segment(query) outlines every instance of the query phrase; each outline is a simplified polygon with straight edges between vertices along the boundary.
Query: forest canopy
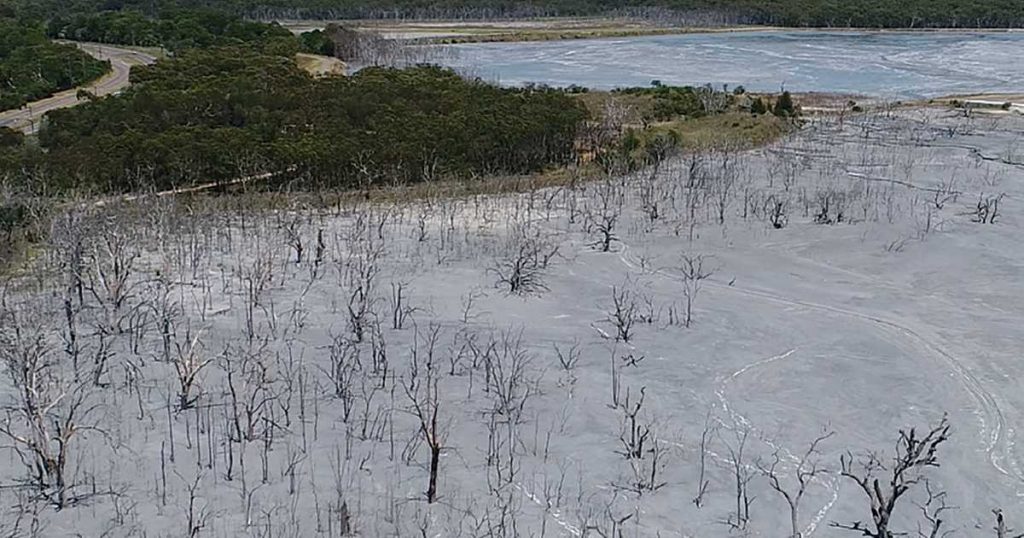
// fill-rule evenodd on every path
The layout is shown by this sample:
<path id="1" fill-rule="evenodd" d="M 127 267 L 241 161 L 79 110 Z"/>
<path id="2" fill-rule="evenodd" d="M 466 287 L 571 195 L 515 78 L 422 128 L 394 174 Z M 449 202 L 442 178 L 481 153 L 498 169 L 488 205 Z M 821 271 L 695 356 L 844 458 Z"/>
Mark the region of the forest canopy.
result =
<path id="1" fill-rule="evenodd" d="M 485 175 L 529 173 L 570 160 L 577 130 L 587 114 L 580 102 L 563 92 L 544 88 L 508 89 L 462 78 L 450 70 L 426 66 L 403 69 L 367 68 L 350 77 L 315 79 L 298 69 L 290 57 L 263 54 L 248 47 L 190 49 L 169 60 L 132 70 L 132 87 L 120 95 L 97 99 L 77 107 L 51 112 L 39 135 L 39 147 L 24 145 L 0 153 L 0 174 L 22 184 L 59 191 L 113 192 L 148 191 L 270 173 L 300 184 L 339 188 Z"/>
<path id="2" fill-rule="evenodd" d="M 279 52 L 286 52 L 287 47 L 295 47 L 294 36 L 287 30 L 277 25 L 246 21 L 238 16 L 221 10 L 205 9 L 171 11 L 155 16 L 149 16 L 140 11 L 131 10 L 95 12 L 53 16 L 48 23 L 47 32 L 50 37 L 66 39 L 138 46 L 162 46 L 173 51 L 189 48 L 238 45 L 245 43 L 262 48 L 274 48 Z"/>
<path id="3" fill-rule="evenodd" d="M 53 43 L 47 39 L 41 27 L 19 23 L 13 20 L 0 19 L 0 110 L 17 108 L 27 103 L 91 81 L 103 75 L 109 68 L 106 62 L 96 60 L 73 46 Z"/>

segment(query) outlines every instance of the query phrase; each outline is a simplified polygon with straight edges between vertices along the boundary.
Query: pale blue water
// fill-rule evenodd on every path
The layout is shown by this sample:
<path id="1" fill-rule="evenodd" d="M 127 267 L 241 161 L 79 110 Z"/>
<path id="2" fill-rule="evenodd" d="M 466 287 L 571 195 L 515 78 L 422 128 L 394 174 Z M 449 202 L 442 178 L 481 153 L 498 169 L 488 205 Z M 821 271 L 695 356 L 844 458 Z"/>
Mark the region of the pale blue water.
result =
<path id="1" fill-rule="evenodd" d="M 531 82 L 562 86 L 574 84 L 603 89 L 651 84 L 652 79 L 675 85 L 727 84 L 757 91 L 777 91 L 782 87 L 794 91 L 840 92 L 892 98 L 920 98 L 962 93 L 999 92 L 1024 92 L 1024 33 L 901 33 L 798 31 L 762 31 L 749 32 L 547 42 L 470 44 L 454 46 L 455 55 L 442 62 L 470 74 L 507 85 L 519 85 Z"/>

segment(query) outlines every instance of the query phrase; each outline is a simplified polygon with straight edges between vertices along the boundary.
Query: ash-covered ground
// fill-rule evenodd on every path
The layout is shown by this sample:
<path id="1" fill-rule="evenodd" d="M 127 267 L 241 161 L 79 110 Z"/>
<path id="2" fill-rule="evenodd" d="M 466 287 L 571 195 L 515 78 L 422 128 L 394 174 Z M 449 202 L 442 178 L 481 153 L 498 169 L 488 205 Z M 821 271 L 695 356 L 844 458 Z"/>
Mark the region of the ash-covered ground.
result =
<path id="1" fill-rule="evenodd" d="M 854 479 L 874 475 L 888 488 L 901 430 L 915 426 L 920 440 L 948 414 L 949 439 L 938 444 L 937 460 L 907 469 L 890 530 L 928 533 L 934 513 L 955 536 L 995 536 L 993 508 L 1024 530 L 1024 478 L 1017 429 L 1024 415 L 1024 386 L 1018 373 L 1024 341 L 1024 206 L 1024 121 L 1015 117 L 965 117 L 955 111 L 928 109 L 811 120 L 802 130 L 768 149 L 679 155 L 642 171 L 522 194 L 498 194 L 267 210 L 228 200 L 149 200 L 69 212 L 54 223 L 53 243 L 39 253 L 35 267 L 6 285 L 0 339 L 6 372 L 1 381 L 0 527 L 2 536 L 628 536 L 791 536 L 791 509 L 771 479 L 795 499 L 801 476 L 807 484 L 795 510 L 801 536 L 859 536 L 831 525 L 872 527 L 868 498 Z M 873 451 L 881 468 L 864 469 Z M 853 460 L 842 477 L 841 455 Z"/>

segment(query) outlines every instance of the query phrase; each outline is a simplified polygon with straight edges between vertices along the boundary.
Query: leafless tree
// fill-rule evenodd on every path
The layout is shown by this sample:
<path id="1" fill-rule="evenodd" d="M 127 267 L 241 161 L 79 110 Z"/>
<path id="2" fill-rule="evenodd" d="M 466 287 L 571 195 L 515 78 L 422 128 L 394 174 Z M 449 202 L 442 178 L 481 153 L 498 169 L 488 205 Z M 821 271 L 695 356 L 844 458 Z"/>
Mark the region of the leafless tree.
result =
<path id="1" fill-rule="evenodd" d="M 932 191 L 933 195 L 931 200 L 933 207 L 937 210 L 942 210 L 948 202 L 956 203 L 961 193 L 956 188 L 958 178 L 955 173 L 946 180 L 941 181 L 938 187 Z"/>
<path id="2" fill-rule="evenodd" d="M 783 196 L 772 194 L 765 200 L 764 213 L 774 229 L 783 229 L 788 223 L 788 200 Z"/>
<path id="3" fill-rule="evenodd" d="M 638 320 L 637 305 L 632 292 L 626 287 L 613 287 L 612 292 L 612 310 L 608 313 L 607 321 L 615 327 L 616 331 L 615 340 L 628 343 L 633 338 L 633 326 Z"/>
<path id="4" fill-rule="evenodd" d="M 596 200 L 589 205 L 586 211 L 588 226 L 597 231 L 600 237 L 591 245 L 603 252 L 611 252 L 612 244 L 620 240 L 616 234 L 616 227 L 621 216 L 623 204 L 623 196 L 620 188 L 616 182 L 609 180 L 600 183 L 596 188 Z"/>
<path id="5" fill-rule="evenodd" d="M 789 507 L 791 527 L 791 538 L 801 538 L 802 534 L 799 525 L 799 511 L 801 500 L 812 482 L 829 471 L 821 466 L 818 460 L 820 453 L 819 448 L 820 444 L 832 437 L 835 432 L 827 431 L 814 439 L 800 458 L 793 463 L 791 484 L 787 486 L 783 470 L 779 467 L 783 464 L 778 449 L 774 454 L 770 465 L 758 465 L 762 473 L 767 477 L 770 487 L 784 499 Z"/>
<path id="6" fill-rule="evenodd" d="M 556 344 L 554 346 L 555 352 L 562 370 L 572 376 L 581 356 L 581 351 L 579 342 L 574 340 L 568 348 L 564 350 Z"/>
<path id="7" fill-rule="evenodd" d="M 356 343 L 343 336 L 336 336 L 328 347 L 330 361 L 329 368 L 325 372 L 330 381 L 334 396 L 342 402 L 342 414 L 343 420 L 347 421 L 354 406 L 356 381 L 357 374 L 362 371 L 362 363 L 360 359 L 360 348 Z"/>
<path id="8" fill-rule="evenodd" d="M 946 492 L 942 491 L 934 491 L 928 480 L 924 480 L 923 483 L 927 496 L 924 504 L 918 504 L 921 511 L 924 524 L 918 523 L 917 533 L 919 538 L 944 538 L 953 534 L 953 530 L 944 530 L 944 526 L 946 522 L 944 513 L 951 510 L 955 510 L 956 508 L 947 504 L 946 499 Z"/>
<path id="9" fill-rule="evenodd" d="M 651 435 L 651 427 L 639 421 L 638 418 L 642 410 L 646 394 L 646 387 L 642 387 L 639 392 L 639 397 L 635 402 L 631 401 L 630 391 L 627 387 L 625 400 L 619 404 L 619 409 L 622 413 L 622 426 L 620 436 L 622 447 L 620 454 L 628 459 L 643 458 L 645 444 Z"/>
<path id="10" fill-rule="evenodd" d="M 496 286 L 505 289 L 507 293 L 514 295 L 527 295 L 538 294 L 548 290 L 544 282 L 544 271 L 558 252 L 559 247 L 546 239 L 536 232 L 531 233 L 526 226 L 516 225 L 511 231 L 502 256 L 495 260 L 489 270 L 497 279 Z"/>
<path id="11" fill-rule="evenodd" d="M 302 265 L 305 247 L 303 240 L 303 222 L 301 218 L 297 216 L 287 220 L 282 226 L 286 239 L 288 243 L 295 255 L 295 264 Z"/>
<path id="12" fill-rule="evenodd" d="M 345 269 L 349 291 L 349 296 L 347 305 L 349 328 L 356 342 L 360 343 L 364 341 L 366 329 L 373 314 L 376 279 L 381 269 L 380 261 L 384 253 L 382 245 L 359 241 L 355 245 L 347 260 Z"/>
<path id="13" fill-rule="evenodd" d="M 89 253 L 90 269 L 87 273 L 87 283 L 84 288 L 95 298 L 98 303 L 108 310 L 114 327 L 119 327 L 119 317 L 137 284 L 132 281 L 136 261 L 139 255 L 136 238 L 123 231 L 110 226 Z"/>
<path id="14" fill-rule="evenodd" d="M 725 224 L 726 214 L 734 194 L 734 190 L 739 180 L 741 172 L 740 168 L 741 162 L 737 152 L 730 147 L 716 153 L 718 165 L 711 188 L 712 195 L 718 224 Z"/>
<path id="15" fill-rule="evenodd" d="M 618 453 L 627 460 L 631 472 L 630 483 L 625 488 L 639 495 L 661 489 L 666 484 L 659 475 L 666 465 L 667 450 L 663 443 L 658 439 L 652 422 L 641 416 L 646 394 L 646 387 L 641 387 L 637 401 L 631 400 L 631 391 L 627 388 L 625 399 L 619 404 L 618 409 L 621 413 L 620 422 L 620 441 L 621 449 Z"/>
<path id="16" fill-rule="evenodd" d="M 403 384 L 403 388 L 410 403 L 412 413 L 418 421 L 419 434 L 429 449 L 429 478 L 426 496 L 428 504 L 434 503 L 438 497 L 437 485 L 440 467 L 440 458 L 447 434 L 443 426 L 439 422 L 439 417 L 441 404 L 438 386 L 440 377 L 438 364 L 434 359 L 434 349 L 438 331 L 432 330 L 425 344 L 425 349 L 420 349 L 419 334 L 412 354 L 410 372 Z"/>
<path id="17" fill-rule="evenodd" d="M 69 501 L 68 494 L 73 485 L 69 483 L 68 466 L 75 440 L 86 432 L 103 432 L 90 422 L 99 405 L 91 402 L 88 384 L 66 380 L 63 375 L 44 331 L 38 327 L 23 326 L 24 321 L 13 315 L 4 320 L 4 330 L 0 332 L 0 356 L 17 391 L 16 403 L 5 410 L 5 415 L 0 423 L 0 434 L 12 441 L 10 447 L 29 472 L 31 482 L 41 494 L 59 509 L 65 507 Z"/>
<path id="18" fill-rule="evenodd" d="M 828 186 L 819 189 L 816 193 L 814 203 L 816 208 L 814 215 L 814 222 L 818 224 L 833 224 L 842 223 L 847 219 L 846 212 L 846 208 L 848 201 L 847 193 L 834 187 Z"/>
<path id="19" fill-rule="evenodd" d="M 970 216 L 974 222 L 985 224 L 994 224 L 1000 216 L 999 207 L 1001 201 L 1005 196 L 1005 192 L 995 196 L 981 194 L 974 210 Z"/>
<path id="20" fill-rule="evenodd" d="M 697 494 L 692 501 L 698 509 L 703 506 L 706 493 L 709 486 L 709 481 L 706 477 L 706 469 L 709 448 L 708 446 L 715 431 L 710 410 L 706 416 L 699 446 L 699 460 L 698 487 Z"/>
<path id="21" fill-rule="evenodd" d="M 739 530 L 746 530 L 751 519 L 750 508 L 755 498 L 750 496 L 749 485 L 755 476 L 754 467 L 745 461 L 746 447 L 750 432 L 748 427 L 738 425 L 735 431 L 734 442 L 723 441 L 729 454 L 729 465 L 732 471 L 734 486 L 734 493 L 735 507 L 726 522 L 733 528 Z"/>
<path id="22" fill-rule="evenodd" d="M 199 506 L 200 495 L 199 491 L 202 481 L 203 476 L 201 473 L 196 475 L 195 479 L 191 482 L 187 481 L 179 474 L 179 478 L 185 483 L 188 499 L 187 506 L 185 511 L 186 525 L 186 536 L 189 538 L 196 538 L 200 536 L 202 530 L 206 528 L 212 515 L 207 504 Z"/>
<path id="23" fill-rule="evenodd" d="M 536 381 L 531 375 L 532 358 L 523 344 L 521 332 L 506 331 L 502 333 L 500 340 L 493 347 L 493 352 L 485 359 L 487 362 L 489 391 L 493 394 L 493 412 L 504 420 L 516 424 L 521 421 L 524 409 L 528 401 L 536 392 Z"/>
<path id="24" fill-rule="evenodd" d="M 994 529 L 997 538 L 1024 538 L 1024 533 L 1014 534 L 1015 531 L 1008 527 L 1003 514 L 1002 510 L 997 508 L 992 511 L 996 518 L 996 525 Z"/>
<path id="25" fill-rule="evenodd" d="M 184 338 L 184 342 L 175 342 L 176 352 L 173 362 L 179 386 L 179 410 L 190 409 L 196 402 L 199 396 L 192 392 L 196 387 L 200 373 L 212 360 L 212 358 L 202 358 L 203 346 L 200 340 L 201 332 L 192 337 L 191 330 L 187 328 Z"/>
<path id="26" fill-rule="evenodd" d="M 391 287 L 390 308 L 391 306 L 392 329 L 399 330 L 404 329 L 407 322 L 416 311 L 417 309 L 409 304 L 407 293 L 409 284 L 406 282 L 392 282 Z"/>
<path id="27" fill-rule="evenodd" d="M 709 176 L 707 168 L 705 152 L 693 151 L 686 156 L 686 169 L 684 175 L 685 208 L 686 212 L 685 218 L 688 230 L 688 240 L 692 242 L 695 238 L 698 221 L 698 210 L 702 207 L 707 195 L 706 189 Z"/>
<path id="28" fill-rule="evenodd" d="M 949 438 L 950 426 L 945 416 L 921 438 L 915 428 L 900 430 L 894 457 L 889 464 L 877 453 L 868 453 L 856 466 L 851 453 L 840 457 L 841 475 L 855 482 L 867 496 L 871 506 L 872 528 L 859 521 L 848 524 L 832 522 L 832 527 L 859 532 L 870 538 L 893 538 L 899 534 L 888 528 L 899 499 L 923 479 L 923 474 L 928 468 L 939 466 L 937 454 L 939 446 Z M 877 475 L 882 473 L 887 475 L 885 485 Z"/>
<path id="29" fill-rule="evenodd" d="M 684 326 L 688 328 L 691 324 L 693 316 L 693 306 L 699 293 L 703 286 L 703 281 L 713 275 L 714 269 L 704 266 L 707 259 L 703 254 L 692 255 L 688 254 L 684 254 L 681 258 L 680 274 L 681 274 L 683 286 L 683 292 L 686 303 Z"/>

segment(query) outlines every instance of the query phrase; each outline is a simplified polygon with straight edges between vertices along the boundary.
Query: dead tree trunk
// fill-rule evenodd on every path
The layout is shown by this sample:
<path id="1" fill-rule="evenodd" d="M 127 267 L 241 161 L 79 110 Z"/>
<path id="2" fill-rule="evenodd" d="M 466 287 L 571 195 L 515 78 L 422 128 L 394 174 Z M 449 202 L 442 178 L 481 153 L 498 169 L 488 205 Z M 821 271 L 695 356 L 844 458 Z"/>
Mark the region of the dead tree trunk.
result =
<path id="1" fill-rule="evenodd" d="M 891 465 L 877 454 L 869 453 L 855 469 L 852 455 L 848 454 L 840 457 L 841 475 L 855 482 L 867 496 L 870 503 L 873 530 L 859 521 L 849 524 L 832 522 L 831 527 L 858 532 L 869 538 L 893 538 L 899 534 L 889 528 L 892 515 L 899 501 L 909 490 L 923 479 L 922 474 L 928 467 L 938 467 L 937 451 L 940 445 L 948 439 L 950 428 L 947 417 L 943 417 L 940 422 L 923 437 L 918 437 L 916 429 L 900 430 L 895 453 Z M 876 476 L 880 473 L 887 473 L 888 477 L 885 484 Z"/>

